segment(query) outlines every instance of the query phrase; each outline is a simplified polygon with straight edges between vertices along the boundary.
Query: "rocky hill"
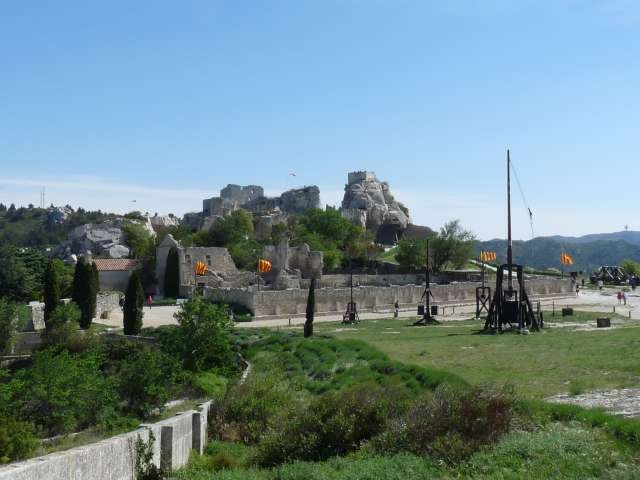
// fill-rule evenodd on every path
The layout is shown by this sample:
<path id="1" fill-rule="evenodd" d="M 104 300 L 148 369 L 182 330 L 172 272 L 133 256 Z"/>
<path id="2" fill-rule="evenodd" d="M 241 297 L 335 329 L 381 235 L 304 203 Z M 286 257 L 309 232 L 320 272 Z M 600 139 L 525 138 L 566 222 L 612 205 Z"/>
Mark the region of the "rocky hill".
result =
<path id="1" fill-rule="evenodd" d="M 361 171 L 348 173 L 348 182 L 345 186 L 345 191 L 340 210 L 343 216 L 375 233 L 381 225 L 394 225 L 400 230 L 404 230 L 410 222 L 408 209 L 394 199 L 387 182 L 382 182 L 378 180 L 374 172 Z"/>

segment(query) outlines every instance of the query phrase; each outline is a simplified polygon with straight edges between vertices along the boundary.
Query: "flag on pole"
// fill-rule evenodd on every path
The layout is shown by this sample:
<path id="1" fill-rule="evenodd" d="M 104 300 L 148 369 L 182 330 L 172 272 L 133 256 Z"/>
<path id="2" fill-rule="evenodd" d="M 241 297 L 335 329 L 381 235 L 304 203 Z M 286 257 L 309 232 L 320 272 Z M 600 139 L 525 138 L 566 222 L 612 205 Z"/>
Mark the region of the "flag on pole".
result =
<path id="1" fill-rule="evenodd" d="M 266 273 L 272 270 L 272 265 L 270 261 L 265 259 L 259 259 L 258 262 L 258 271 L 261 273 Z"/>
<path id="2" fill-rule="evenodd" d="M 495 261 L 497 257 L 495 252 L 489 251 L 481 251 L 480 254 L 480 260 L 483 262 L 490 262 Z"/>
<path id="3" fill-rule="evenodd" d="M 573 263 L 573 258 L 569 255 L 564 252 L 561 252 L 560 256 L 560 260 L 563 265 L 572 265 Z"/>
<path id="4" fill-rule="evenodd" d="M 195 264 L 195 271 L 196 275 L 200 276 L 204 275 L 207 269 L 205 263 L 201 261 L 197 261 Z"/>

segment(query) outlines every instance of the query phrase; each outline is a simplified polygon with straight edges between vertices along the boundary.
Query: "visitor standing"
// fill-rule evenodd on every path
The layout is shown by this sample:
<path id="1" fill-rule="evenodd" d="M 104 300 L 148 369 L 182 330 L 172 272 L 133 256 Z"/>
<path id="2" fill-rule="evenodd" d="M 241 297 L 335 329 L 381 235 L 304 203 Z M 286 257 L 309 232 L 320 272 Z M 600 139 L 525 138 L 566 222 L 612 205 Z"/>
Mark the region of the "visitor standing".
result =
<path id="1" fill-rule="evenodd" d="M 153 301 L 152 295 L 148 295 L 147 300 L 147 304 L 149 308 L 150 309 L 151 309 Z"/>

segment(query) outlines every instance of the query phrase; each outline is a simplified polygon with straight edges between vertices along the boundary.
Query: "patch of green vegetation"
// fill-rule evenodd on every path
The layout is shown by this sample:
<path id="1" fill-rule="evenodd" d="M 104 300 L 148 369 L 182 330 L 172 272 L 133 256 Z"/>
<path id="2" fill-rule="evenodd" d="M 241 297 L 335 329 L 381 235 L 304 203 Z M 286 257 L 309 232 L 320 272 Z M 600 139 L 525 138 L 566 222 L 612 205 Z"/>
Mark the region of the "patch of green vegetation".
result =
<path id="1" fill-rule="evenodd" d="M 266 333 L 258 340 L 254 339 L 246 351 L 247 358 L 251 360 L 257 370 L 269 371 L 275 368 L 284 368 L 285 374 L 290 378 L 294 378 L 302 384 L 305 389 L 317 394 L 365 383 L 370 383 L 385 387 L 396 387 L 413 392 L 434 388 L 443 383 L 465 384 L 458 376 L 428 367 L 419 367 L 391 361 L 386 354 L 362 341 L 353 339 L 337 341 L 329 337 L 316 335 L 308 340 L 294 334 L 280 334 Z"/>
<path id="2" fill-rule="evenodd" d="M 554 424 L 535 431 L 516 431 L 506 436 L 492 447 L 471 456 L 468 460 L 457 465 L 445 466 L 429 458 L 408 453 L 383 456 L 356 455 L 344 458 L 337 457 L 323 462 L 296 462 L 270 469 L 246 468 L 247 451 L 213 442 L 205 457 L 192 461 L 188 468 L 172 473 L 171 480 L 238 480 L 242 479 L 263 480 L 301 479 L 320 480 L 381 480 L 474 478 L 479 479 L 502 479 L 543 478 L 566 479 L 599 478 L 637 478 L 638 459 L 629 451 L 617 448 L 614 442 L 598 431 L 590 430 L 576 424 Z"/>
<path id="3" fill-rule="evenodd" d="M 500 335 L 478 335 L 483 326 L 483 321 L 448 322 L 428 327 L 415 327 L 405 319 L 373 320 L 362 321 L 356 328 L 333 323 L 321 323 L 316 326 L 318 333 L 331 335 L 339 339 L 350 339 L 363 341 L 385 353 L 392 360 L 448 372 L 462 378 L 470 384 L 512 384 L 520 396 L 542 398 L 568 391 L 570 381 L 581 382 L 593 389 L 608 389 L 637 385 L 640 368 L 640 357 L 636 354 L 640 348 L 639 325 L 636 320 L 624 320 L 623 327 L 606 330 L 577 330 L 569 327 L 553 328 L 553 323 L 563 321 L 561 316 L 552 317 L 545 311 L 545 318 L 549 327 L 529 335 L 504 334 Z M 595 326 L 595 318 L 602 314 L 577 312 L 573 317 L 565 317 L 564 321 L 583 322 Z M 613 318 L 624 319 L 609 314 Z"/>

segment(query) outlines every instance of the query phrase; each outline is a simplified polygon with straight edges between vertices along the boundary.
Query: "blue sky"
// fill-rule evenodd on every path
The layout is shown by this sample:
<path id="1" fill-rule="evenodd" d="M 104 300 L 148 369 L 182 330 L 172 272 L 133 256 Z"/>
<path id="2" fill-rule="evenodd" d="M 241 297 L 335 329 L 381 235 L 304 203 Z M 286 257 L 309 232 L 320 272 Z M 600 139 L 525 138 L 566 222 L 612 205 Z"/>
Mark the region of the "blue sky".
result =
<path id="1" fill-rule="evenodd" d="M 436 228 L 455 217 L 484 240 L 505 235 L 505 153 L 509 147 L 528 203 L 534 213 L 534 235 L 571 235 L 639 228 L 637 188 L 640 156 L 640 2 L 628 0 L 482 1 L 325 0 L 311 1 L 209 1 L 193 2 L 2 2 L 0 13 L 0 203 L 39 204 L 40 187 L 46 186 L 47 202 L 122 212 L 132 210 L 178 214 L 201 209 L 201 198 L 213 196 L 227 183 L 260 184 L 271 194 L 302 185 L 318 184 L 324 203 L 339 204 L 348 170 L 373 170 L 410 209 L 414 222 Z M 531 231 L 521 196 L 514 185 L 514 238 L 530 238 Z"/>

